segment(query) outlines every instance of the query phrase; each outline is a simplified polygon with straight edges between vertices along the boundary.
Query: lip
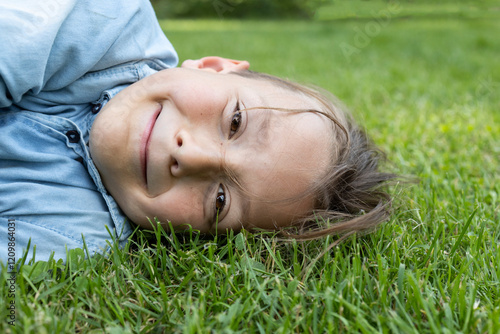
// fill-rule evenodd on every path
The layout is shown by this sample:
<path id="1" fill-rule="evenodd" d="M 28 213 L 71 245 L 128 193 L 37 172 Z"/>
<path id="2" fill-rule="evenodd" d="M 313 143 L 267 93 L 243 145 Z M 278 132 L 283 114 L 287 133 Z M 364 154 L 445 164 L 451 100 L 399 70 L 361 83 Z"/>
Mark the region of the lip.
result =
<path id="1" fill-rule="evenodd" d="M 140 146 L 140 160 L 143 177 L 146 186 L 147 188 L 147 174 L 148 156 L 149 146 L 151 138 L 152 133 L 157 120 L 162 110 L 161 104 L 152 116 L 146 125 L 141 137 Z"/>

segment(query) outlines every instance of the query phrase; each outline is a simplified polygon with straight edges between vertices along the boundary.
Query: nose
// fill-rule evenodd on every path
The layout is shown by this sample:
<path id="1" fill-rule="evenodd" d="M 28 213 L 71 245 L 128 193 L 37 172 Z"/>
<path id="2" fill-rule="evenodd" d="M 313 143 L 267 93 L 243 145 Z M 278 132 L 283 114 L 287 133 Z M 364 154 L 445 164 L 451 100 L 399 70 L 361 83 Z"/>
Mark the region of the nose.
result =
<path id="1" fill-rule="evenodd" d="M 172 175 L 176 177 L 191 176 L 202 176 L 211 174 L 220 171 L 222 167 L 223 156 L 222 149 L 222 145 L 201 134 L 193 135 L 186 131 L 180 131 L 175 138 L 175 143 L 176 147 L 171 155 L 170 168 Z"/>

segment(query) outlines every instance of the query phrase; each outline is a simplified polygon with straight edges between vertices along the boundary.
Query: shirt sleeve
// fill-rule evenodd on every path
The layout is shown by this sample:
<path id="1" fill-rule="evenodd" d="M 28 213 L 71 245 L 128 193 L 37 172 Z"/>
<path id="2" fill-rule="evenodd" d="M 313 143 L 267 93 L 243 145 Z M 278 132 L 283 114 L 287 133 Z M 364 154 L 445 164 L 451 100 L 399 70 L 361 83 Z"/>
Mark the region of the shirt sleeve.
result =
<path id="1" fill-rule="evenodd" d="M 2 48 L 0 55 L 0 108 L 5 108 L 22 100 L 27 94 L 36 95 L 43 91 L 53 92 L 66 88 L 86 74 L 110 68 L 122 64 L 147 59 L 153 59 L 159 63 L 158 68 L 169 68 L 177 65 L 177 54 L 160 28 L 150 3 L 146 0 L 129 0 L 125 1 L 111 0 L 49 0 L 45 1 L 33 0 L 6 1 L 0 0 L 0 44 Z M 96 90 L 111 87 L 97 87 Z M 67 100 L 71 101 L 71 96 L 66 96 Z M 66 101 L 55 101 L 59 103 Z"/>
<path id="2" fill-rule="evenodd" d="M 50 16 L 45 12 L 41 11 L 40 2 L 31 1 L 7 2 L 3 0 L 0 4 L 0 43 L 4 51 L 0 53 L 0 107 L 7 107 L 14 101 L 19 101 L 24 94 L 30 90 L 37 92 L 41 90 L 47 79 L 45 75 L 47 65 L 57 33 L 62 23 L 74 6 L 74 1 L 63 3 L 51 9 Z"/>

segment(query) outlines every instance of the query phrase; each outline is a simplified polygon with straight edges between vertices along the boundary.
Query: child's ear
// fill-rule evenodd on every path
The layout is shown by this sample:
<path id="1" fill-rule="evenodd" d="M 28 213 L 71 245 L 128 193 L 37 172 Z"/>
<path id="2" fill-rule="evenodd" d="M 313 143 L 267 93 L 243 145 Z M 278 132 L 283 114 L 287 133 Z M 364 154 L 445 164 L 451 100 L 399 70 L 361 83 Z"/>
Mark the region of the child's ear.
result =
<path id="1" fill-rule="evenodd" d="M 213 72 L 224 73 L 228 73 L 234 71 L 247 70 L 250 66 L 249 62 L 245 61 L 234 60 L 215 56 L 211 56 L 195 60 L 186 60 L 182 63 L 181 67 L 186 68 L 199 69 Z"/>

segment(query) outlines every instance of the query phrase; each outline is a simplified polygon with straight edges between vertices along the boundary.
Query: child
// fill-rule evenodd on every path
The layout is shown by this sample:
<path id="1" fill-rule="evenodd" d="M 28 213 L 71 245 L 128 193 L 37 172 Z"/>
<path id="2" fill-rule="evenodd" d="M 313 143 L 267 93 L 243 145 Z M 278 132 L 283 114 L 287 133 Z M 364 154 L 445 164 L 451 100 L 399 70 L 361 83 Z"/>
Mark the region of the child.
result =
<path id="1" fill-rule="evenodd" d="M 0 199 L 0 261 L 6 264 L 18 260 L 31 242 L 27 259 L 46 260 L 51 256 L 65 259 L 68 249 L 87 247 L 92 254 L 106 249 L 111 233 L 122 246 L 134 229 L 134 223 L 149 229 L 154 219 L 182 230 L 189 225 L 202 232 L 253 229 L 275 230 L 294 225 L 299 227 L 297 238 L 308 239 L 332 233 L 340 234 L 369 229 L 385 218 L 389 198 L 377 188 L 392 176 L 377 172 L 378 156 L 363 133 L 354 125 L 333 100 L 328 99 L 314 90 L 267 75 L 248 71 L 248 62 L 212 57 L 186 61 L 178 69 L 176 52 L 161 31 L 149 2 L 143 0 L 119 1 L 57 1 L 49 2 L 26 1 L 0 5 L 0 41 L 5 51 L 0 56 Z M 329 218 L 332 226 L 324 225 Z"/>

